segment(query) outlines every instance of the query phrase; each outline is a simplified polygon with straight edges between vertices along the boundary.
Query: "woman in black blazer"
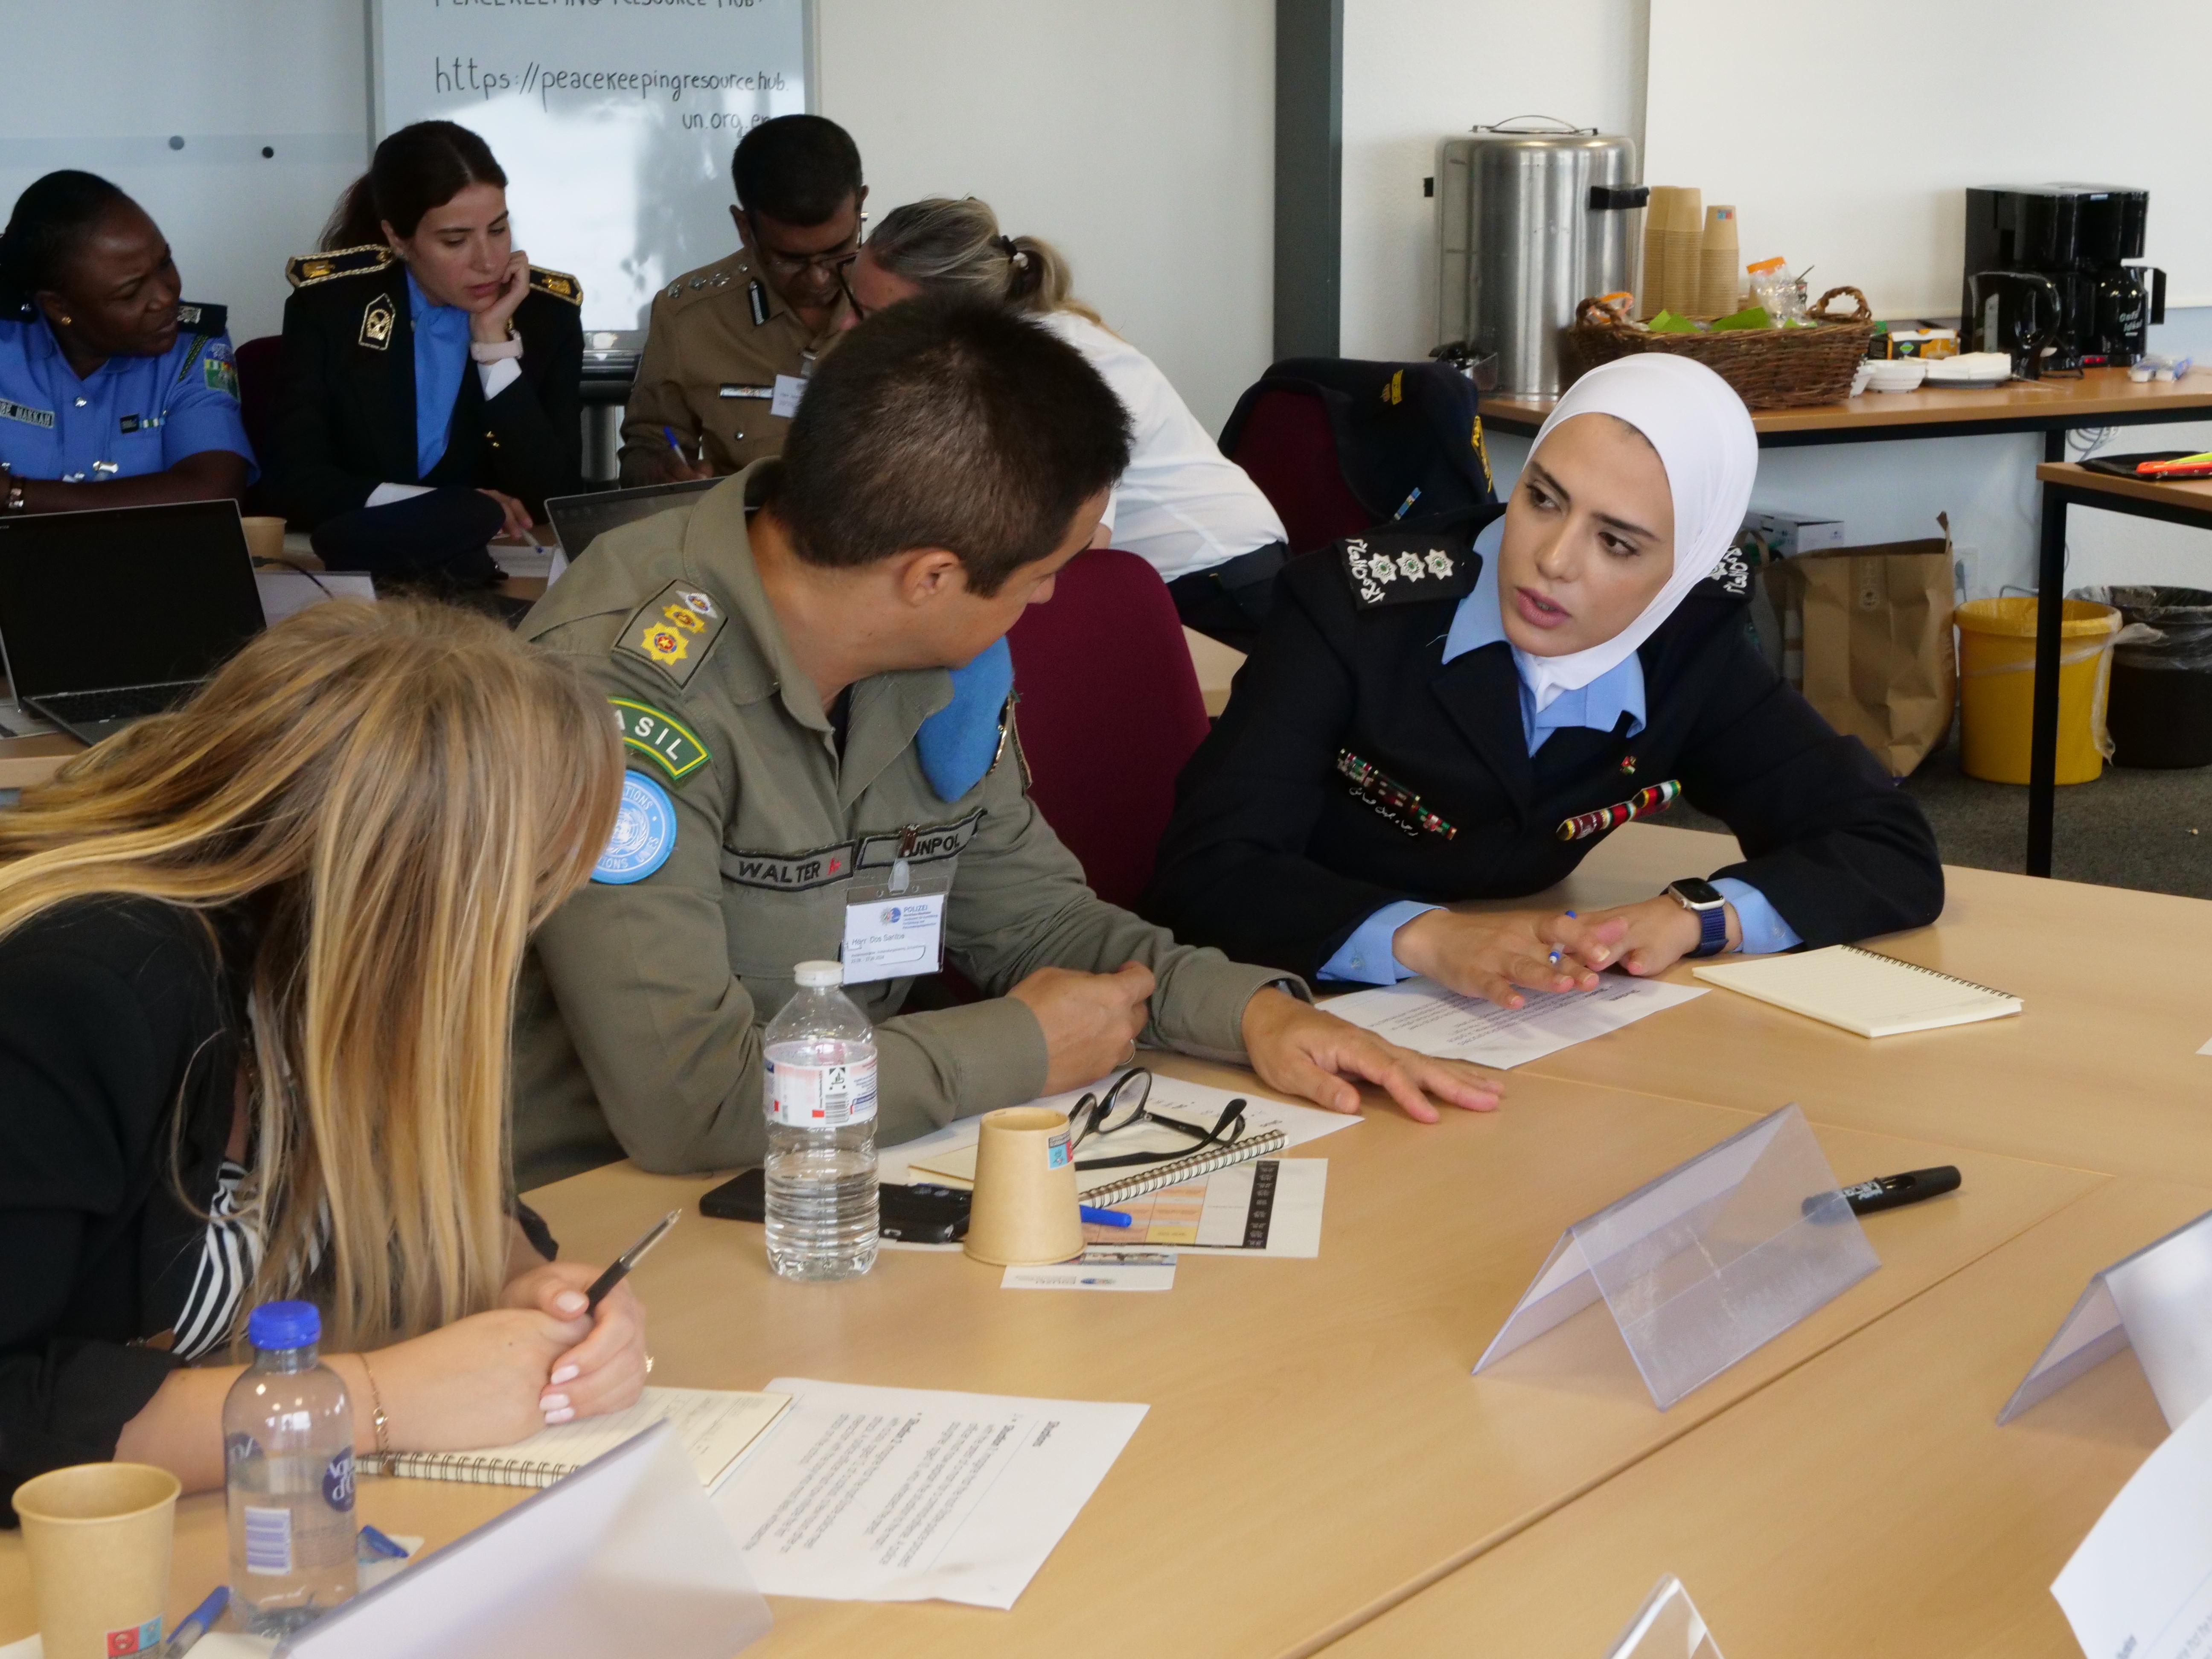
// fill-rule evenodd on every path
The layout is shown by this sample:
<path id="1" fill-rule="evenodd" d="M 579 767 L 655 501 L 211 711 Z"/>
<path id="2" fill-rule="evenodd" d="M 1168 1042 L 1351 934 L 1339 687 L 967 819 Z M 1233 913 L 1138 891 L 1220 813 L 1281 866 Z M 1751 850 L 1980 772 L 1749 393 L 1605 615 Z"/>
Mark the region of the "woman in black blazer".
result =
<path id="1" fill-rule="evenodd" d="M 580 287 L 571 276 L 533 267 L 513 244 L 501 170 L 478 135 L 448 122 L 424 122 L 398 131 L 379 144 L 370 171 L 347 192 L 324 236 L 325 252 L 289 261 L 281 380 L 269 444 L 267 489 L 289 518 L 318 534 L 318 550 L 380 572 L 428 563 L 463 576 L 492 574 L 481 546 L 495 533 L 524 534 L 544 514 L 544 500 L 580 489 Z"/>
<path id="2" fill-rule="evenodd" d="M 1685 956 L 1821 945 L 1928 923 L 1942 909 L 1943 881 L 1933 836 L 1920 811 L 1856 739 L 1840 736 L 1770 669 L 1747 632 L 1749 574 L 1731 554 L 1757 465 L 1756 438 L 1741 400 L 1716 374 L 1684 359 L 1651 354 L 1600 368 L 1574 385 L 1547 421 L 1506 509 L 1472 538 L 1376 532 L 1291 565 L 1261 644 L 1238 676 L 1228 709 L 1185 770 L 1145 910 L 1182 939 L 1314 977 L 1386 984 L 1415 972 L 1514 1007 L 1519 991 L 1591 988 L 1601 968 L 1656 974 Z M 1528 909 L 1462 915 L 1441 908 L 1455 900 L 1524 896 L 1561 881 L 1608 830 L 1662 808 L 1679 793 L 1732 828 L 1747 857 L 1706 878 L 1688 876 L 1644 902 L 1578 917 Z"/>
<path id="3" fill-rule="evenodd" d="M 599 703 L 574 673 L 470 611 L 404 602 L 317 605 L 250 643 L 189 705 L 118 734 L 0 816 L 0 1522 L 16 1485 L 46 1468 L 117 1456 L 167 1467 L 194 1490 L 222 1484 L 222 1401 L 240 1370 L 228 1364 L 254 1304 L 303 1296 L 321 1307 L 324 1358 L 347 1385 L 358 1453 L 504 1444 L 550 1424 L 633 1403 L 645 1377 L 642 1310 L 619 1292 L 585 1316 L 591 1266 L 549 1261 L 552 1243 L 507 1191 L 506 1056 L 514 987 L 530 929 L 587 876 L 617 813 L 621 758 Z"/>

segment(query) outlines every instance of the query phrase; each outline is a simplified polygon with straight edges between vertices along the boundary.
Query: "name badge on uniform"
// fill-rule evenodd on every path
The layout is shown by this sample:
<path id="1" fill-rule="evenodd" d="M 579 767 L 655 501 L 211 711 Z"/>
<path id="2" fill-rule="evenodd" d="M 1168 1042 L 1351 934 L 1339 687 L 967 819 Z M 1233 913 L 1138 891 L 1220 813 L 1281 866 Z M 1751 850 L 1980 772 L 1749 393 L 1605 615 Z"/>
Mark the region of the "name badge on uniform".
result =
<path id="1" fill-rule="evenodd" d="M 770 414 L 778 418 L 788 419 L 796 415 L 806 388 L 806 382 L 802 377 L 781 374 L 775 376 Z"/>
<path id="2" fill-rule="evenodd" d="M 951 883 L 949 875 L 915 874 L 906 859 L 895 861 L 886 879 L 857 883 L 848 890 L 842 959 L 847 984 L 933 974 L 941 969 L 944 913 Z"/>

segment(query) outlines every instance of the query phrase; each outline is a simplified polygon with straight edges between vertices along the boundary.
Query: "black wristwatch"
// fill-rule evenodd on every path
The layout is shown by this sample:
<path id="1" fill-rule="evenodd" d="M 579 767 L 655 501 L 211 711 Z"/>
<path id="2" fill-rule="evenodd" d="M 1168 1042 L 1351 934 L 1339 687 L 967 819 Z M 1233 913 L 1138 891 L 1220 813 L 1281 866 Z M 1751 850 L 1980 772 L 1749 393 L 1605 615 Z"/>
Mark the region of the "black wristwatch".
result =
<path id="1" fill-rule="evenodd" d="M 1698 917 L 1701 932 L 1700 944 L 1691 954 L 1698 958 L 1719 954 L 1727 948 L 1726 898 L 1711 882 L 1699 878 L 1682 878 L 1669 884 L 1665 893 Z"/>

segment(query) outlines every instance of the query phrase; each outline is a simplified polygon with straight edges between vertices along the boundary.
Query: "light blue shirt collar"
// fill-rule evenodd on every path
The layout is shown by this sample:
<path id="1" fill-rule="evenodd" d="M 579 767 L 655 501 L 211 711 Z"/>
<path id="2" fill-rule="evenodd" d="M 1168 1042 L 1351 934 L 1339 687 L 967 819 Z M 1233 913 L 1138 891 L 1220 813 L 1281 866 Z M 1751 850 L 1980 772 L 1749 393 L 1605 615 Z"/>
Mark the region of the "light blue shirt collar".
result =
<path id="1" fill-rule="evenodd" d="M 1577 726 L 1613 732 L 1624 714 L 1630 716 L 1627 735 L 1639 733 L 1645 726 L 1645 687 L 1639 659 L 1633 652 L 1614 667 L 1579 690 L 1564 691 L 1540 712 L 1524 677 L 1520 683 L 1520 704 L 1528 753 L 1535 754 L 1553 731 Z M 1504 641 L 1497 560 L 1504 523 L 1502 516 L 1486 527 L 1474 544 L 1482 565 L 1476 586 L 1458 605 L 1445 640 L 1442 659 L 1447 663 L 1468 652 Z"/>

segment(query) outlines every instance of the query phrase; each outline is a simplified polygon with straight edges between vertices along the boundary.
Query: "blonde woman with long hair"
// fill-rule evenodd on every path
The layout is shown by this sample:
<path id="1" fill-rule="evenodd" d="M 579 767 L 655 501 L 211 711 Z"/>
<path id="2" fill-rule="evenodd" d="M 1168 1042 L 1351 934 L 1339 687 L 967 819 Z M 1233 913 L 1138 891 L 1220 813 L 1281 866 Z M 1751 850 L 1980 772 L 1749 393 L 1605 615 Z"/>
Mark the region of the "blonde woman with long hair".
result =
<path id="1" fill-rule="evenodd" d="M 447 607 L 330 602 L 251 642 L 197 697 L 98 746 L 0 817 L 0 1499 L 41 1468 L 118 1456 L 168 1467 L 193 1490 L 222 1483 L 222 1401 L 238 1369 L 223 1364 L 255 1304 L 298 1295 L 322 1307 L 325 1357 L 348 1384 L 359 1452 L 507 1443 L 556 1421 L 631 1404 L 645 1376 L 642 1308 L 620 1290 L 585 1316 L 590 1266 L 547 1261 L 551 1240 L 507 1191 L 508 1034 L 514 985 L 531 932 L 588 876 L 617 817 L 622 761 L 603 704 L 568 668 L 474 614 Z"/>
<path id="2" fill-rule="evenodd" d="M 1111 387 L 1131 416 L 1133 458 L 1110 499 L 1101 528 L 1113 545 L 1146 558 L 1166 581 L 1184 623 L 1243 650 L 1255 643 L 1286 554 L 1283 521 L 1248 475 L 1224 456 L 1159 368 L 1075 297 L 1067 262 L 1052 246 L 1035 237 L 1005 235 L 990 205 L 972 198 L 929 198 L 895 209 L 875 228 L 848 275 L 848 327 L 879 309 L 924 294 L 959 296 L 1000 305 L 1030 317 L 1080 351 Z"/>

